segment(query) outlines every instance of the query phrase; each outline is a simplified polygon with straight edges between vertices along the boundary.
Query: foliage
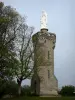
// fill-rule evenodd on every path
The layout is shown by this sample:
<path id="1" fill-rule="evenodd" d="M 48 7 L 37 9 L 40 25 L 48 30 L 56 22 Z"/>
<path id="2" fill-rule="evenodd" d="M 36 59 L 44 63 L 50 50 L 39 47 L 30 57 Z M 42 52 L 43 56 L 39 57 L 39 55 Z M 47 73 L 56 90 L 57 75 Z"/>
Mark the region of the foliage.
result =
<path id="1" fill-rule="evenodd" d="M 15 66 L 16 62 L 17 64 L 17 59 L 15 57 L 16 53 L 15 55 L 14 46 L 14 40 L 16 36 L 18 27 L 19 17 L 18 19 L 19 15 L 14 9 L 9 6 L 4 6 L 4 5 L 1 1 L 0 3 L 0 76 L 3 80 L 4 77 L 4 79 L 8 78 L 7 79 L 13 76 L 13 71 L 12 71 Z"/>
<path id="2" fill-rule="evenodd" d="M 8 80 L 10 81 L 4 80 L 0 80 L 0 97 L 4 96 L 5 95 L 17 95 L 18 86 L 16 82 L 15 84 L 15 81 Z"/>
<path id="3" fill-rule="evenodd" d="M 0 80 L 0 98 L 7 95 L 12 96 L 18 96 L 18 85 L 15 81 L 9 80 L 10 81 L 4 80 Z M 22 93 L 21 91 L 21 96 L 26 95 L 26 96 L 29 95 L 27 96 L 31 95 L 31 87 L 27 85 L 28 86 L 24 85 L 26 86 L 21 87 Z"/>
<path id="4" fill-rule="evenodd" d="M 24 96 L 22 95 L 26 96 L 24 95 L 29 96 L 31 95 L 31 87 L 27 85 L 24 85 L 22 88 L 22 89 L 21 95 Z"/>
<path id="5" fill-rule="evenodd" d="M 67 86 L 63 86 L 60 92 L 58 93 L 64 96 L 73 96 L 74 94 L 75 87 L 71 85 Z"/>
<path id="6" fill-rule="evenodd" d="M 32 47 L 31 39 L 33 31 L 34 30 L 33 27 L 29 27 L 26 23 L 26 18 L 21 16 L 17 11 L 16 13 L 16 10 L 10 6 L 4 6 L 4 5 L 1 1 L 0 3 L 0 78 L 9 80 L 9 78 L 13 78 L 15 76 L 17 78 L 17 82 L 19 86 L 19 95 L 21 92 L 21 84 L 24 79 L 29 78 L 30 78 L 32 71 L 33 64 L 32 63 L 32 56 L 33 52 Z"/>

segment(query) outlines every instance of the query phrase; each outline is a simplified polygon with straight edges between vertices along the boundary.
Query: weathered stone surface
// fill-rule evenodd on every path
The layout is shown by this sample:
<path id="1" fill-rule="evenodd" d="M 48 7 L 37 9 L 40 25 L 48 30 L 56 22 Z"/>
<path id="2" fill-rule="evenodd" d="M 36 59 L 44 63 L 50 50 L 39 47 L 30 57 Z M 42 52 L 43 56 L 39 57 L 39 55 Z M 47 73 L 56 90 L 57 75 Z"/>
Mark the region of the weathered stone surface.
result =
<path id="1" fill-rule="evenodd" d="M 35 50 L 34 55 L 34 74 L 31 81 L 32 89 L 35 94 L 40 95 L 58 95 L 57 91 L 58 89 L 58 81 L 55 76 L 54 73 L 54 51 L 56 39 L 56 35 L 53 33 L 48 33 L 47 30 L 43 29 L 45 30 L 42 30 L 33 35 L 33 38 L 34 52 Z"/>

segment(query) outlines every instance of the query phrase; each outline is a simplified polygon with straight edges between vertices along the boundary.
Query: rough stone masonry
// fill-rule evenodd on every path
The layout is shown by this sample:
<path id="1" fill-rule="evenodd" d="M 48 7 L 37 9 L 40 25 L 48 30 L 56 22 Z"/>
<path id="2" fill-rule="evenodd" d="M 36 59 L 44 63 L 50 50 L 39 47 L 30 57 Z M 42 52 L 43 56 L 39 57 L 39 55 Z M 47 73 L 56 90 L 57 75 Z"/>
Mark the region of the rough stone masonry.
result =
<path id="1" fill-rule="evenodd" d="M 34 51 L 34 72 L 31 82 L 32 93 L 37 94 L 35 95 L 46 96 L 48 95 L 51 96 L 55 95 L 54 96 L 58 95 L 57 90 L 58 92 L 58 81 L 55 76 L 54 73 L 54 51 L 56 40 L 56 35 L 54 33 L 48 32 L 47 25 L 47 15 L 45 11 L 43 11 L 41 19 L 41 27 L 40 31 L 36 33 L 32 36 Z"/>

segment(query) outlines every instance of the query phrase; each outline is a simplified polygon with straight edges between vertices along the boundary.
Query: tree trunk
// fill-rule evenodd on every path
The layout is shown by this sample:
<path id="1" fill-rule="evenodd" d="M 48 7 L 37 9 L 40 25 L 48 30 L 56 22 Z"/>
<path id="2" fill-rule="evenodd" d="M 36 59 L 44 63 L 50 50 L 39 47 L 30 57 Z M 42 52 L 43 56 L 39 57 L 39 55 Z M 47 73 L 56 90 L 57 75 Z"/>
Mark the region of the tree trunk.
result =
<path id="1" fill-rule="evenodd" d="M 20 97 L 21 93 L 21 84 L 18 84 L 18 94 Z"/>
<path id="2" fill-rule="evenodd" d="M 18 89 L 18 94 L 20 97 L 21 93 L 21 89 L 22 77 L 18 78 L 17 77 Z"/>
<path id="3" fill-rule="evenodd" d="M 21 93 L 21 85 L 22 81 L 19 79 L 17 79 L 18 87 L 18 94 L 20 97 Z"/>

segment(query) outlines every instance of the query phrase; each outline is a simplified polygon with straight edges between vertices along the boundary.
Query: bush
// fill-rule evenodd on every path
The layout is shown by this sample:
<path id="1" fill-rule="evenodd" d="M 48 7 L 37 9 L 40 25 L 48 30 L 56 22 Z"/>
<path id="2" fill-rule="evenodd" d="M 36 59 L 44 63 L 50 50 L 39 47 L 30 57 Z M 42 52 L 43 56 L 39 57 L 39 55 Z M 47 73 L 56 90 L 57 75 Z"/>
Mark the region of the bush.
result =
<path id="1" fill-rule="evenodd" d="M 30 96 L 31 94 L 31 87 L 27 85 L 24 85 L 22 88 L 21 95 L 26 95 Z"/>
<path id="2" fill-rule="evenodd" d="M 60 92 L 58 93 L 61 94 L 63 96 L 74 96 L 74 91 L 75 87 L 71 85 L 67 86 L 63 86 Z"/>
<path id="3" fill-rule="evenodd" d="M 18 94 L 18 84 L 14 81 L 8 80 L 10 81 L 5 80 L 1 80 L 0 78 L 0 98 L 4 96 L 9 96 L 7 97 L 13 96 L 17 96 Z M 26 85 L 22 87 L 21 88 L 21 96 L 26 95 L 30 96 L 31 94 L 31 87 L 27 85 Z"/>
<path id="4" fill-rule="evenodd" d="M 0 81 L 0 97 L 3 97 L 5 95 L 17 95 L 18 87 L 17 83 L 14 81 L 1 80 Z"/>
<path id="5" fill-rule="evenodd" d="M 13 95 L 17 95 L 18 91 L 18 86 L 16 82 L 14 81 L 10 81 L 5 85 L 7 85 L 5 91 L 6 89 L 5 94 Z"/>

